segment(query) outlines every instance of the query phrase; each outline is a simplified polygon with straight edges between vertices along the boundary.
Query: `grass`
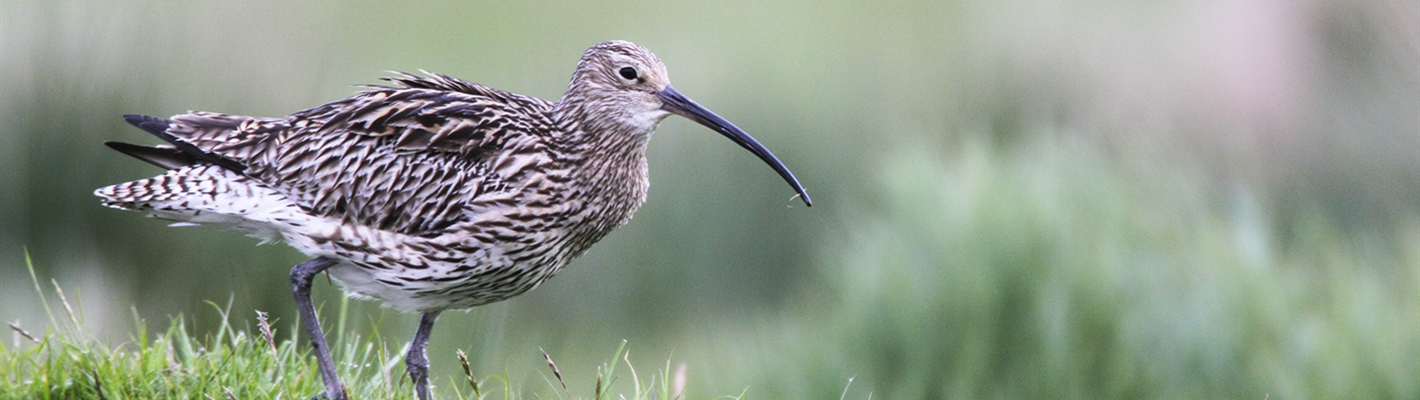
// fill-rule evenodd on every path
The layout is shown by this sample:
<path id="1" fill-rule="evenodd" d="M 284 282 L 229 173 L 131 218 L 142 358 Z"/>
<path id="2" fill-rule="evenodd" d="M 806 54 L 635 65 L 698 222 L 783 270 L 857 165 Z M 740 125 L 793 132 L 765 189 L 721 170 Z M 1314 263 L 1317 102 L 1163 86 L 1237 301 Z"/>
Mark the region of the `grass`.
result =
<path id="1" fill-rule="evenodd" d="M 237 328 L 230 307 L 210 303 L 221 315 L 222 324 L 212 335 L 194 336 L 182 316 L 175 317 L 165 331 L 155 335 L 141 327 L 130 340 L 110 347 L 85 330 L 82 308 L 68 299 L 58 282 L 51 282 L 63 314 L 52 309 L 27 257 L 34 285 L 51 325 L 44 333 L 35 333 L 13 323 L 8 325 L 15 335 L 13 343 L 0 346 L 0 399 L 144 399 L 167 398 L 210 399 L 308 399 L 324 390 L 319 374 L 308 348 L 291 339 L 278 340 L 264 313 L 255 311 L 256 332 Z M 549 394 L 524 394 L 519 383 L 511 381 L 509 373 L 476 376 L 462 350 L 457 351 L 463 377 L 432 377 L 439 399 L 637 399 L 681 399 L 685 381 L 684 364 L 672 376 L 670 362 L 645 380 L 632 365 L 624 340 L 605 363 L 597 369 L 595 391 L 588 397 L 572 395 L 550 354 L 542 353 L 552 375 L 543 374 Z M 415 397 L 401 361 L 405 348 L 392 349 L 375 333 L 368 338 L 357 335 L 338 335 L 333 345 L 339 374 L 345 381 L 352 399 L 411 399 Z M 630 377 L 629 393 L 619 393 L 614 390 L 621 362 Z"/>

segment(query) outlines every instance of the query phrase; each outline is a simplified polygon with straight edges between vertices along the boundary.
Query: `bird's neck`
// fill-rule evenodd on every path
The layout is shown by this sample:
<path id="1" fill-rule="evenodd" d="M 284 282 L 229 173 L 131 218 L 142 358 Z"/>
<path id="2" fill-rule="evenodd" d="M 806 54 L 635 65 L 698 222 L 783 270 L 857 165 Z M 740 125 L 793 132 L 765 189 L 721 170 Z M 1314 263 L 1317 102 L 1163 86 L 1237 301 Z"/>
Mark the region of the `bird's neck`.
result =
<path id="1" fill-rule="evenodd" d="M 585 182 L 583 195 L 591 201 L 608 207 L 599 213 L 609 229 L 627 222 L 636 209 L 645 201 L 649 184 L 646 150 L 651 133 L 649 129 L 619 122 L 619 116 L 609 108 L 583 102 L 570 102 L 565 98 L 553 107 L 553 118 L 566 135 L 560 147 L 566 152 L 564 159 L 569 160 L 568 171 L 573 180 Z"/>

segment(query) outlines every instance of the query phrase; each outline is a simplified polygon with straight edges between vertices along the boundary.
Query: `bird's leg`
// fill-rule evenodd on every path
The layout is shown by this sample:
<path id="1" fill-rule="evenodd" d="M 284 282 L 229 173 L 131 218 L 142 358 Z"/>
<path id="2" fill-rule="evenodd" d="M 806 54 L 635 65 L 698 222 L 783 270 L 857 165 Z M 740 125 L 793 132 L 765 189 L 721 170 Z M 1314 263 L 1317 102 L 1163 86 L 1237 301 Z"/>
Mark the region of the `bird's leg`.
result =
<path id="1" fill-rule="evenodd" d="M 312 280 L 315 275 L 336 264 L 334 260 L 322 256 L 297 265 L 292 268 L 290 275 L 296 302 L 302 322 L 311 341 L 326 390 L 326 394 L 333 400 L 346 400 L 348 396 L 344 385 L 336 373 L 335 367 L 317 315 L 310 298 Z"/>
<path id="2" fill-rule="evenodd" d="M 415 386 L 416 393 L 420 400 L 431 400 L 431 393 L 428 387 L 428 371 L 429 363 L 426 350 L 430 334 L 435 321 L 439 314 L 439 310 L 423 314 L 405 359 L 407 370 Z"/>

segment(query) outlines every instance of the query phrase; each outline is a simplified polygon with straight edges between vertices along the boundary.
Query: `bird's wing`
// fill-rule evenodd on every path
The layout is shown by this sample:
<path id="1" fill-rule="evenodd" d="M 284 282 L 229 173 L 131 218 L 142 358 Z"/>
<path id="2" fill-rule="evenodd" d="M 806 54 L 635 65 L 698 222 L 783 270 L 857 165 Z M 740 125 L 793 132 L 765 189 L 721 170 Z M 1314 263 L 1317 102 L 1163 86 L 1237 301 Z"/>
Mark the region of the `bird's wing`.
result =
<path id="1" fill-rule="evenodd" d="M 546 138 L 538 133 L 552 130 L 547 114 L 552 104 L 542 100 L 503 92 L 437 74 L 424 78 L 406 74 L 389 80 L 397 87 L 374 87 L 355 96 L 281 118 L 263 118 L 199 112 L 174 116 L 165 132 L 175 138 L 178 149 L 188 145 L 204 154 L 202 160 L 213 159 L 240 166 L 242 173 L 258 179 L 286 195 L 309 212 L 355 224 L 408 234 L 433 234 L 463 219 L 465 206 L 486 195 L 517 190 L 517 178 L 501 172 L 500 164 L 528 158 L 511 156 L 546 151 Z"/>

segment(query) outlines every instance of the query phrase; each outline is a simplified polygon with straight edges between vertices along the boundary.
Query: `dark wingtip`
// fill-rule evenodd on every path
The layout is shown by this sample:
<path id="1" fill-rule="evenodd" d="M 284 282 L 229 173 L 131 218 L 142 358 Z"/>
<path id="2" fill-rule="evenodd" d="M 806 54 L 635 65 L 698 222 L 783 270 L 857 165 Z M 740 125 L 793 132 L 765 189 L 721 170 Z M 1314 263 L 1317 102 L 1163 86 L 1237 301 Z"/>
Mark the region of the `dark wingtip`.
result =
<path id="1" fill-rule="evenodd" d="M 145 131 L 170 141 L 171 136 L 166 133 L 170 125 L 168 121 L 161 118 L 137 114 L 127 114 L 123 116 L 126 122 Z"/>
<path id="2" fill-rule="evenodd" d="M 160 118 L 137 114 L 127 114 L 123 116 L 126 122 L 147 132 L 173 145 L 175 149 L 158 148 L 134 145 L 118 142 L 105 142 L 109 147 L 124 153 L 165 168 L 175 168 L 200 161 L 211 163 L 233 171 L 242 172 L 247 167 L 237 162 L 219 155 L 208 153 L 190 143 L 181 140 L 166 131 L 170 128 L 170 121 Z"/>
<path id="3" fill-rule="evenodd" d="M 167 169 L 175 169 L 194 164 L 198 161 L 196 157 L 173 147 L 157 147 L 145 146 L 122 142 L 108 141 L 103 143 L 114 150 L 157 166 Z"/>

